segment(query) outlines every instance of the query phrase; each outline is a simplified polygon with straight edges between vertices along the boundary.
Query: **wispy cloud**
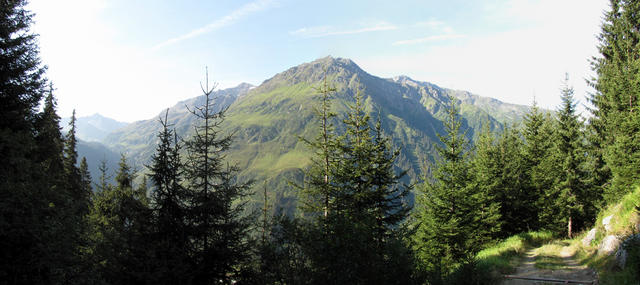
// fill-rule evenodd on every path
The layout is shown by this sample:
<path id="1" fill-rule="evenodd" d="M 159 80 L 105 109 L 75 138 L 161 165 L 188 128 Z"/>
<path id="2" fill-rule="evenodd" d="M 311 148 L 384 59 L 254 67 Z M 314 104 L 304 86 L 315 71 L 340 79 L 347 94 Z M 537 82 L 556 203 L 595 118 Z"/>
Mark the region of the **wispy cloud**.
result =
<path id="1" fill-rule="evenodd" d="M 329 36 L 345 35 L 365 33 L 369 32 L 386 31 L 398 29 L 398 27 L 392 24 L 385 22 L 381 22 L 371 25 L 363 26 L 359 28 L 346 30 L 337 28 L 332 26 L 323 26 L 307 27 L 292 31 L 289 33 L 292 35 L 308 38 L 328 37 Z"/>
<path id="2" fill-rule="evenodd" d="M 407 45 L 424 43 L 429 42 L 442 41 L 455 39 L 464 38 L 465 36 L 466 35 L 454 34 L 446 34 L 444 35 L 439 35 L 431 36 L 420 38 L 405 40 L 397 41 L 392 44 L 395 45 Z"/>
<path id="3" fill-rule="evenodd" d="M 191 31 L 187 33 L 167 40 L 156 45 L 152 49 L 154 50 L 186 40 L 221 28 L 232 24 L 242 18 L 254 13 L 268 8 L 273 5 L 274 1 L 270 0 L 258 0 L 247 4 L 246 4 L 239 8 L 231 12 L 231 13 L 216 20 L 207 25 Z"/>
<path id="4" fill-rule="evenodd" d="M 447 25 L 443 22 L 433 18 L 426 21 L 418 22 L 413 25 L 415 27 L 425 27 L 433 29 L 439 28 Z"/>
<path id="5" fill-rule="evenodd" d="M 412 26 L 419 28 L 427 28 L 432 30 L 439 31 L 444 33 L 451 34 L 454 32 L 454 29 L 446 23 L 442 21 L 432 18 L 427 21 L 419 22 L 416 23 Z"/>

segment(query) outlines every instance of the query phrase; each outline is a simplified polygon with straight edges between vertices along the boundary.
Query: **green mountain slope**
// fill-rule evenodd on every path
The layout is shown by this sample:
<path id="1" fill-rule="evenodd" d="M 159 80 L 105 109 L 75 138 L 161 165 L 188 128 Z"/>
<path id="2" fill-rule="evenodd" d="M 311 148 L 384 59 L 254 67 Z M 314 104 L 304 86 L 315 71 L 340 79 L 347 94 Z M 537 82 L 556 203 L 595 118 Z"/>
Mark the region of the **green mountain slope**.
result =
<path id="1" fill-rule="evenodd" d="M 484 121 L 490 122 L 492 129 L 502 129 L 502 121 L 510 122 L 519 118 L 527 111 L 528 107 L 512 105 L 513 114 L 502 113 L 499 103 L 465 92 L 448 90 L 429 83 L 413 81 L 409 78 L 384 79 L 368 74 L 349 59 L 327 57 L 293 67 L 276 75 L 254 88 L 248 85 L 220 91 L 218 97 L 222 106 L 229 104 L 224 130 L 235 133 L 235 142 L 227 158 L 242 169 L 241 179 L 255 178 L 259 182 L 257 186 L 262 187 L 262 181 L 267 181 L 267 187 L 275 193 L 275 204 L 291 209 L 296 196 L 287 181 L 303 179 L 302 169 L 308 164 L 311 153 L 307 146 L 300 142 L 299 137 L 311 139 L 315 137 L 318 125 L 314 115 L 314 109 L 321 97 L 315 89 L 320 86 L 326 73 L 328 80 L 336 89 L 332 102 L 333 110 L 342 118 L 348 104 L 353 104 L 355 93 L 362 89 L 367 110 L 374 120 L 380 116 L 385 133 L 393 137 L 393 144 L 401 150 L 398 167 L 408 170 L 411 178 L 421 177 L 423 168 L 434 159 L 434 146 L 439 141 L 436 134 L 442 132 L 442 120 L 445 114 L 445 105 L 449 100 L 447 95 L 452 95 L 462 101 L 463 128 L 467 130 L 467 134 L 471 139 Z M 156 119 L 133 123 L 109 135 L 104 142 L 111 147 L 126 152 L 141 165 L 146 164 L 155 147 L 155 137 L 160 126 Z M 189 136 L 195 122 L 188 114 L 184 105 L 201 104 L 202 96 L 180 103 L 170 110 L 169 120 L 181 136 Z M 487 108 L 488 104 L 479 104 L 489 100 L 494 108 Z"/>

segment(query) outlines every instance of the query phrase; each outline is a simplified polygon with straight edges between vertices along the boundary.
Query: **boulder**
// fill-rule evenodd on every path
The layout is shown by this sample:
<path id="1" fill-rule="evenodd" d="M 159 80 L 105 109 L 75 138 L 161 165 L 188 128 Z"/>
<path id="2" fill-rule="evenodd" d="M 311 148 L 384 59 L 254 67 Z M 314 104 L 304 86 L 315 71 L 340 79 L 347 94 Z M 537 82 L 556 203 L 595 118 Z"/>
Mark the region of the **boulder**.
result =
<path id="1" fill-rule="evenodd" d="M 582 240 L 582 243 L 584 247 L 589 246 L 596 236 L 597 230 L 596 228 L 592 228 Z"/>
<path id="2" fill-rule="evenodd" d="M 616 252 L 615 256 L 616 264 L 623 270 L 626 265 L 627 258 L 628 256 L 628 252 L 629 248 L 634 247 L 636 247 L 640 245 L 640 234 L 635 234 L 627 237 L 621 244 Z"/>
<path id="3" fill-rule="evenodd" d="M 605 255 L 603 254 L 610 255 L 616 251 L 620 243 L 620 239 L 617 236 L 613 235 L 607 235 L 603 240 L 598 250 L 598 254 Z"/>
<path id="4" fill-rule="evenodd" d="M 627 250 L 622 247 L 620 247 L 616 252 L 615 256 L 616 264 L 623 270 L 626 265 L 627 255 Z"/>
<path id="5" fill-rule="evenodd" d="M 604 227 L 606 232 L 612 231 L 611 230 L 611 221 L 613 217 L 613 215 L 611 215 L 606 217 L 605 217 L 602 222 L 602 223 Z"/>

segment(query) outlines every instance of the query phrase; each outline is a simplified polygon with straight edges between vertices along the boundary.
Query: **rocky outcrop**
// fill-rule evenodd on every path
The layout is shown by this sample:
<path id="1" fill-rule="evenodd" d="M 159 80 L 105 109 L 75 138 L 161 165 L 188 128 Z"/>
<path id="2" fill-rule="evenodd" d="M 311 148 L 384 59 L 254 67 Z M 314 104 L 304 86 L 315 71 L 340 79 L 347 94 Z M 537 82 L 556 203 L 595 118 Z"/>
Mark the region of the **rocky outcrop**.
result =
<path id="1" fill-rule="evenodd" d="M 592 228 L 582 240 L 582 244 L 586 247 L 590 245 L 595 238 L 596 236 L 597 230 L 596 228 Z"/>
<path id="2" fill-rule="evenodd" d="M 620 240 L 617 236 L 613 235 L 608 235 L 602 241 L 598 250 L 598 254 L 603 255 L 610 255 L 617 250 L 617 249 L 620 244 Z"/>

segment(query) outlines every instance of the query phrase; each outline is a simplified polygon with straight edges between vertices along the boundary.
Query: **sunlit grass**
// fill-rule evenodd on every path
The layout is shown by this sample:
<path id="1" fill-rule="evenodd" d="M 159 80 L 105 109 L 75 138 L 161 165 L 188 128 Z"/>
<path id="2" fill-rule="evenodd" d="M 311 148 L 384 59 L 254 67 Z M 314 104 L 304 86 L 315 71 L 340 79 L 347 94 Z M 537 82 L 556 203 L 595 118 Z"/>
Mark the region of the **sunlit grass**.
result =
<path id="1" fill-rule="evenodd" d="M 538 231 L 519 234 L 508 238 L 492 247 L 483 250 L 476 255 L 476 260 L 479 267 L 488 272 L 496 272 L 504 274 L 513 272 L 519 262 L 519 258 L 528 248 L 540 245 L 553 239 L 552 233 L 547 231 Z"/>

